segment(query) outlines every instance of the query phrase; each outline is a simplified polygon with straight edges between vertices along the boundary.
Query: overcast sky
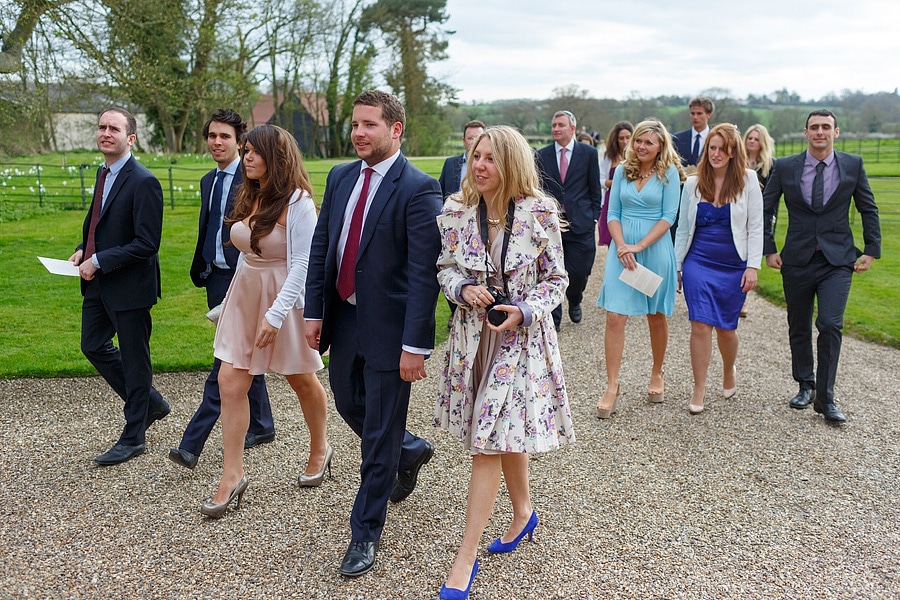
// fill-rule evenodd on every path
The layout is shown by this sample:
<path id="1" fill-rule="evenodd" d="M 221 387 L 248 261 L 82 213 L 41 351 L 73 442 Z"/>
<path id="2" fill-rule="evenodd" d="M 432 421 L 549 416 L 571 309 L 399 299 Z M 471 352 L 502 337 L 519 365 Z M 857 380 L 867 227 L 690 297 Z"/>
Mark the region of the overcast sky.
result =
<path id="1" fill-rule="evenodd" d="M 662 95 L 693 95 L 712 87 L 728 89 L 735 98 L 766 94 L 785 88 L 805 99 L 818 99 L 832 92 L 839 95 L 845 89 L 867 92 L 892 91 L 900 85 L 900 35 L 893 0 L 725 0 L 683 3 L 645 0 L 447 0 L 448 29 L 457 32 L 449 38 L 449 60 L 431 66 L 434 73 L 458 89 L 458 98 L 464 102 L 519 98 L 547 99 L 555 87 L 576 84 L 594 97 L 623 99 L 634 93 L 646 98 Z"/>

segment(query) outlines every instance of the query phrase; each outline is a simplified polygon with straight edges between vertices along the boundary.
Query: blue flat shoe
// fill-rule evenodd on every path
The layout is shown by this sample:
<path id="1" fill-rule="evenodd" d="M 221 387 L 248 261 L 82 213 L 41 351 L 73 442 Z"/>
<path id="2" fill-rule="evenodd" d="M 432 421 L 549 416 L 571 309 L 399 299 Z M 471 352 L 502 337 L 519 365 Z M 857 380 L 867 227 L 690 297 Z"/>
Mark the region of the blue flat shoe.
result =
<path id="1" fill-rule="evenodd" d="M 476 558 L 467 588 L 465 590 L 461 590 L 454 588 L 448 588 L 445 584 L 441 587 L 439 598 L 442 600 L 467 600 L 474 580 L 479 568 L 479 563 L 477 558 Z"/>
<path id="2" fill-rule="evenodd" d="M 507 543 L 503 543 L 500 537 L 493 541 L 488 548 L 488 552 L 493 553 L 506 553 L 511 552 L 516 549 L 521 540 L 528 534 L 529 541 L 533 541 L 533 534 L 534 530 L 538 524 L 538 518 L 534 510 L 528 522 L 519 535 L 512 541 Z"/>

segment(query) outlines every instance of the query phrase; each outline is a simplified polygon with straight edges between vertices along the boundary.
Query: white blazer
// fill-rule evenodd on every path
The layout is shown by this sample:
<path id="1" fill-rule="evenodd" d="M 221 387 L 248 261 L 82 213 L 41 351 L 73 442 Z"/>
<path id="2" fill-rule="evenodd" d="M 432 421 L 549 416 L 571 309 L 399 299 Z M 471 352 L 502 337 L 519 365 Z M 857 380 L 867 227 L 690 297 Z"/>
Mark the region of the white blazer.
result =
<path id="1" fill-rule="evenodd" d="M 755 171 L 746 168 L 744 179 L 744 190 L 731 205 L 730 216 L 734 245 L 741 259 L 746 261 L 749 268 L 759 269 L 762 260 L 763 222 L 763 207 L 762 196 Z M 697 207 L 701 199 L 697 191 L 698 177 L 694 175 L 687 178 L 682 192 L 679 221 L 675 241 L 675 250 L 677 270 L 682 271 L 683 262 L 691 245 L 696 226 Z"/>

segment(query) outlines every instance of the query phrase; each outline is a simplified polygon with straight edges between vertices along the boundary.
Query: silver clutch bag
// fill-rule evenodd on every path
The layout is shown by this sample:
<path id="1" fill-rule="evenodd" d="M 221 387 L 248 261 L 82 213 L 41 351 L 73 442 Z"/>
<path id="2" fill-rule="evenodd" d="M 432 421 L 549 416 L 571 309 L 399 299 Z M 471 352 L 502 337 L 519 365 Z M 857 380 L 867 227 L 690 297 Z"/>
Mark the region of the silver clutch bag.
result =
<path id="1" fill-rule="evenodd" d="M 219 318 L 222 311 L 222 302 L 220 304 L 214 307 L 205 314 L 206 318 L 214 324 L 217 324 Z"/>

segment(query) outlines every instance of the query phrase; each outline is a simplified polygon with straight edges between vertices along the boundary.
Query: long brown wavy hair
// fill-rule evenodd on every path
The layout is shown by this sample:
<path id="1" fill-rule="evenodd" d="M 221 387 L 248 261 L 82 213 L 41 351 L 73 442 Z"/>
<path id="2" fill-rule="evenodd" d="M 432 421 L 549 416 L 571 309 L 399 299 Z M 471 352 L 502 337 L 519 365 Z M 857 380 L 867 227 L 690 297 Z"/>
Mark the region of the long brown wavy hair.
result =
<path id="1" fill-rule="evenodd" d="M 249 217 L 249 225 L 251 232 L 250 243 L 252 251 L 260 255 L 259 241 L 271 232 L 286 209 L 291 196 L 296 189 L 304 190 L 312 196 L 313 190 L 295 138 L 283 128 L 273 125 L 261 125 L 247 132 L 240 141 L 240 149 L 243 156 L 248 142 L 266 165 L 265 186 L 260 181 L 248 179 L 245 167 L 242 162 L 242 183 L 236 195 L 233 211 L 226 221 L 229 225 Z"/>
<path id="2" fill-rule="evenodd" d="M 726 123 L 715 126 L 709 133 L 706 139 L 704 151 L 697 169 L 698 183 L 697 188 L 700 198 L 712 202 L 720 201 L 722 204 L 735 202 L 737 198 L 743 191 L 744 187 L 747 161 L 745 148 L 738 130 L 734 125 Z M 712 139 L 717 136 L 721 137 L 724 142 L 724 150 L 732 159 L 727 163 L 725 178 L 720 193 L 720 197 L 716 199 L 715 173 L 709 159 L 708 147 Z"/>

